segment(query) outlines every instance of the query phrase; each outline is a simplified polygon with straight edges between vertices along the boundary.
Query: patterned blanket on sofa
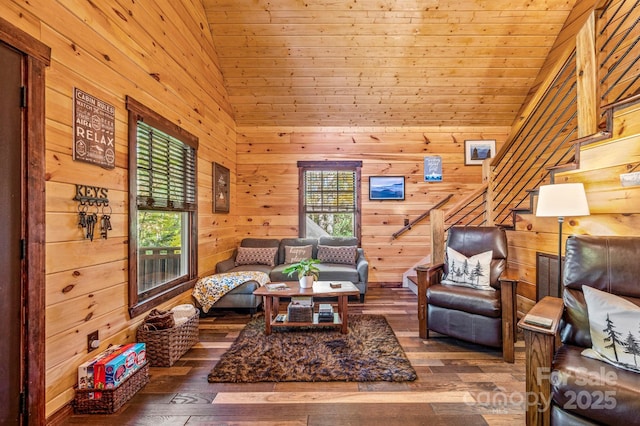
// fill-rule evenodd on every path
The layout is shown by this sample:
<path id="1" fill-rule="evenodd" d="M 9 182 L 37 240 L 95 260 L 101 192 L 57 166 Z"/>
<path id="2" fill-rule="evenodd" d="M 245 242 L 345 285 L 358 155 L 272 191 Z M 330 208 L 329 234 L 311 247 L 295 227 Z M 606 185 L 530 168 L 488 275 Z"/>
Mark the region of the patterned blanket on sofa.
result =
<path id="1" fill-rule="evenodd" d="M 259 283 L 261 286 L 270 282 L 269 275 L 263 272 L 253 271 L 244 271 L 242 272 L 231 272 L 212 275 L 199 279 L 195 285 L 192 293 L 193 297 L 197 300 L 205 313 L 221 298 L 227 293 L 245 282 L 253 280 Z"/>

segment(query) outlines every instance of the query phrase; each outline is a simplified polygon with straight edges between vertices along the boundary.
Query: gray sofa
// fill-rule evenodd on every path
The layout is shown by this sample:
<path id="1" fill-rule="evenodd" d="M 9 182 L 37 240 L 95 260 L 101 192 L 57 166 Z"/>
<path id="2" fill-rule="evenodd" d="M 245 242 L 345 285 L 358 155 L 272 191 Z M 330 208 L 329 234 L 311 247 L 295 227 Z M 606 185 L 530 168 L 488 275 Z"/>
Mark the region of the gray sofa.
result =
<path id="1" fill-rule="evenodd" d="M 253 238 L 246 238 L 241 241 L 240 247 L 253 248 L 259 248 L 278 247 L 273 260 L 274 265 L 256 264 L 245 264 L 236 266 L 237 249 L 230 258 L 220 262 L 216 265 L 216 273 L 222 273 L 240 271 L 261 271 L 269 274 L 271 282 L 290 281 L 298 280 L 295 275 L 290 277 L 282 272 L 288 266 L 285 262 L 285 246 L 312 246 L 312 257 L 317 259 L 318 245 L 333 246 L 358 246 L 357 238 L 324 236 L 318 239 L 312 238 L 287 238 L 281 239 Z M 320 281 L 352 281 L 360 291 L 360 302 L 364 302 L 368 279 L 368 264 L 362 248 L 357 247 L 357 255 L 355 264 L 331 263 L 318 263 Z M 238 287 L 215 303 L 214 308 L 224 307 L 228 308 L 232 307 L 241 308 L 250 307 L 245 304 L 258 306 L 260 302 L 257 297 L 249 301 L 256 286 L 256 282 L 248 282 Z"/>

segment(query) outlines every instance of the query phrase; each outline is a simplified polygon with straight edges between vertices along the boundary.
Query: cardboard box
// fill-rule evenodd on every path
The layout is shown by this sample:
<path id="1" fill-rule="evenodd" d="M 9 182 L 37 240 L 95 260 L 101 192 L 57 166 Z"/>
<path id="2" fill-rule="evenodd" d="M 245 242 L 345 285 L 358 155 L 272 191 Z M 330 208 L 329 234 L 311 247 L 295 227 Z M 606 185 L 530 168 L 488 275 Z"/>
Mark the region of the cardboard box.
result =
<path id="1" fill-rule="evenodd" d="M 107 364 L 122 354 L 130 350 L 135 344 L 128 344 L 121 346 L 118 350 L 113 352 L 112 354 L 102 358 L 95 363 L 94 368 L 94 389 L 104 389 L 106 382 L 106 368 Z"/>
<path id="2" fill-rule="evenodd" d="M 114 353 L 121 349 L 123 345 L 114 345 L 102 352 L 95 356 L 91 359 L 82 364 L 78 368 L 78 389 L 88 389 L 94 387 L 94 368 L 96 363 L 100 360 L 110 356 Z"/>
<path id="3" fill-rule="evenodd" d="M 117 387 L 147 362 L 146 355 L 146 350 L 145 343 L 134 343 L 116 356 L 104 363 L 104 379 L 101 375 L 96 381 L 95 386 L 98 387 L 103 386 L 104 389 L 112 389 Z"/>

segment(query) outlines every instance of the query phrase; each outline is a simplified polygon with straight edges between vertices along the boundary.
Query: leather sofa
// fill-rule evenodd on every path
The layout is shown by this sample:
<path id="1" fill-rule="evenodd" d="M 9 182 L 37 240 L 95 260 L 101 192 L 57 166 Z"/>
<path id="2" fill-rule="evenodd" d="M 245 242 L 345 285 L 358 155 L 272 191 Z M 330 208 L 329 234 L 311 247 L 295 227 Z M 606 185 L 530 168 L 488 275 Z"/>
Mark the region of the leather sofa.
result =
<path id="1" fill-rule="evenodd" d="M 601 337 L 592 338 L 594 331 L 603 329 L 589 324 L 598 316 L 606 316 L 606 322 L 615 311 L 615 305 L 591 306 L 592 318 L 588 318 L 590 295 L 602 291 L 601 295 L 609 299 L 620 300 L 607 295 L 614 294 L 633 304 L 623 302 L 630 311 L 632 318 L 636 316 L 635 305 L 640 307 L 640 237 L 569 236 L 566 245 L 566 253 L 562 279 L 563 291 L 562 298 L 545 297 L 535 305 L 519 323 L 524 332 L 526 348 L 527 425 L 585 425 L 602 424 L 623 425 L 640 424 L 640 372 L 634 372 L 611 363 L 587 357 L 582 354 L 585 349 L 594 347 Z M 637 333 L 640 322 L 640 314 L 637 321 L 632 320 L 631 333 Z M 619 354 L 624 349 L 625 332 L 617 342 Z M 587 286 L 596 290 L 587 292 L 582 286 Z"/>
<path id="2" fill-rule="evenodd" d="M 319 280 L 326 281 L 351 281 L 360 291 L 360 302 L 364 302 L 368 280 L 368 262 L 361 247 L 357 247 L 358 243 L 357 238 L 324 236 L 317 239 L 313 238 L 290 238 L 278 239 L 256 238 L 246 238 L 241 241 L 240 247 L 251 248 L 262 248 L 277 247 L 273 266 L 262 264 L 250 264 L 236 265 L 237 249 L 230 258 L 220 262 L 216 265 L 216 273 L 220 273 L 240 271 L 259 271 L 268 273 L 272 282 L 297 280 L 296 276 L 290 277 L 282 272 L 288 266 L 285 262 L 285 251 L 287 246 L 312 246 L 312 257 L 317 258 L 319 245 L 336 247 L 345 246 L 357 246 L 356 264 L 334 263 L 320 263 L 316 265 L 319 269 Z M 236 288 L 233 297 L 237 297 L 242 294 L 251 294 L 255 289 L 255 282 L 249 282 Z M 231 292 L 216 302 L 219 307 L 232 302 L 223 301 Z"/>

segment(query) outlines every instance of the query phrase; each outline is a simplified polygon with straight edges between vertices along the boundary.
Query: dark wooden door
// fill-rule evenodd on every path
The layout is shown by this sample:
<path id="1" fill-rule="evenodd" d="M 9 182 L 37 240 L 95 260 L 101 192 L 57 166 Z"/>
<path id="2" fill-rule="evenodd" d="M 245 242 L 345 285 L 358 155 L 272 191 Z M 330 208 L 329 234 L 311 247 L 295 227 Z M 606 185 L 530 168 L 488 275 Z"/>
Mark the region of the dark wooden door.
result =
<path id="1" fill-rule="evenodd" d="M 23 137 L 21 113 L 21 97 L 23 55 L 0 42 L 0 228 L 0 322 L 2 329 L 2 336 L 0 342 L 0 424 L 21 424 L 20 396 L 23 389 L 24 366 L 22 353 L 24 345 L 23 334 L 22 284 L 23 244 L 22 194 L 23 170 Z"/>

